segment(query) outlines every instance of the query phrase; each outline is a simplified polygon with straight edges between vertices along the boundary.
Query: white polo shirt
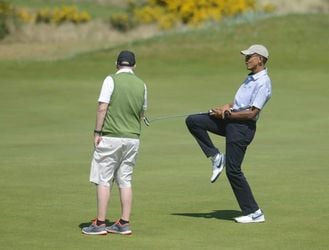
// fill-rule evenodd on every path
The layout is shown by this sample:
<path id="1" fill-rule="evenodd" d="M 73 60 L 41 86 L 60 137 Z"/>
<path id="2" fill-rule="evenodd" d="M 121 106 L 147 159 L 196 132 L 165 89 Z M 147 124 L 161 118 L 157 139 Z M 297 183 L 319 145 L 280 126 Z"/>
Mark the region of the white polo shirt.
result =
<path id="1" fill-rule="evenodd" d="M 250 109 L 251 107 L 255 107 L 261 110 L 267 102 L 271 97 L 272 93 L 271 81 L 267 73 L 267 68 L 255 74 L 250 74 L 242 84 L 238 90 L 235 96 L 233 106 L 233 110 L 236 111 Z"/>
<path id="2" fill-rule="evenodd" d="M 103 83 L 100 94 L 98 100 L 98 102 L 106 103 L 110 103 L 111 98 L 114 88 L 114 84 L 113 79 L 111 76 L 107 76 L 103 82 Z M 144 99 L 143 110 L 146 111 L 147 107 L 147 89 L 145 83 L 144 85 L 145 91 L 144 95 Z M 126 73 L 134 73 L 132 69 L 130 68 L 123 68 L 119 70 L 115 73 L 117 74 L 125 72 Z"/>

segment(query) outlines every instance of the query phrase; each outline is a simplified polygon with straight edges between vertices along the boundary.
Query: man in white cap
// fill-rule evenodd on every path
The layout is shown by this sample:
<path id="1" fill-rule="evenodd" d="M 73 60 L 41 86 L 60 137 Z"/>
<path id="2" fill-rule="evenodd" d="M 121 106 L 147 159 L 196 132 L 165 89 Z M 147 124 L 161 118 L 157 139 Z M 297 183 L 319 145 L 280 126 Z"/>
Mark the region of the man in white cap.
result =
<path id="1" fill-rule="evenodd" d="M 82 233 L 89 235 L 103 235 L 109 233 L 115 233 L 125 235 L 130 235 L 132 231 L 129 223 L 132 205 L 132 176 L 136 158 L 139 150 L 141 127 L 141 120 L 147 107 L 147 90 L 144 81 L 139 78 L 134 74 L 134 70 L 136 62 L 134 53 L 130 51 L 121 51 L 118 56 L 116 64 L 118 71 L 114 74 L 107 76 L 103 83 L 100 95 L 98 99 L 98 105 L 94 135 L 94 143 L 95 149 L 91 165 L 90 177 L 90 181 L 96 185 L 97 197 L 97 217 L 92 221 L 91 225 L 82 229 Z M 111 190 L 114 180 L 119 187 L 121 206 L 121 217 L 112 225 L 107 228 L 105 223 L 108 204 L 110 198 Z"/>
<path id="2" fill-rule="evenodd" d="M 208 115 L 191 115 L 187 117 L 186 122 L 187 127 L 198 143 L 204 153 L 212 161 L 212 175 L 210 179 L 211 183 L 215 182 L 226 165 L 226 173 L 236 198 L 242 211 L 242 216 L 234 218 L 236 222 L 241 223 L 264 222 L 265 218 L 254 197 L 250 187 L 241 169 L 241 165 L 247 148 L 252 141 L 254 137 L 256 129 L 256 124 L 260 113 L 271 96 L 271 81 L 268 75 L 265 65 L 269 57 L 268 50 L 262 45 L 256 44 L 241 52 L 245 57 L 245 63 L 248 70 L 251 71 L 236 93 L 233 103 L 226 104 L 222 106 L 211 109 Z M 226 137 L 226 155 L 220 152 L 213 144 L 208 134 L 208 131 L 215 134 Z"/>

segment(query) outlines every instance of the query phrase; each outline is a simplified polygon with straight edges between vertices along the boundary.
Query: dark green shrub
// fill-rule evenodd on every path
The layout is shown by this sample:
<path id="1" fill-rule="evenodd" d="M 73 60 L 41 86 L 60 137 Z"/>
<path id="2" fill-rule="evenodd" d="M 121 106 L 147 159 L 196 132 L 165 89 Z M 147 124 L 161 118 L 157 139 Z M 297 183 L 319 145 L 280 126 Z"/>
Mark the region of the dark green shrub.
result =
<path id="1" fill-rule="evenodd" d="M 7 2 L 0 0 L 0 39 L 2 39 L 7 35 L 9 34 L 8 22 L 8 18 L 10 17 L 12 11 L 10 6 Z"/>
<path id="2" fill-rule="evenodd" d="M 131 16 L 127 13 L 116 13 L 118 14 L 113 14 L 110 18 L 110 22 L 112 26 L 113 27 L 118 30 L 124 32 L 125 32 L 131 29 L 135 26 Z"/>

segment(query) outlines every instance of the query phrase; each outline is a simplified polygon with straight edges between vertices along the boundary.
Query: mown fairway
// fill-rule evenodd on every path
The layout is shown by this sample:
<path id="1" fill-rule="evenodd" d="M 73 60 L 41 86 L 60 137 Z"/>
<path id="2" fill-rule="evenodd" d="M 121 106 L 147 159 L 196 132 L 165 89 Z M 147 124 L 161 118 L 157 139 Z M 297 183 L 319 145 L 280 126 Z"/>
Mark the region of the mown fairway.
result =
<path id="1" fill-rule="evenodd" d="M 0 132 L 0 207 L 2 223 L 0 231 L 0 249 L 189 249 L 327 249 L 329 242 L 328 132 L 329 119 L 327 110 L 329 93 L 328 60 L 328 15 L 303 15 L 271 18 L 239 24 L 227 24 L 218 27 L 168 35 L 107 50 L 82 55 L 72 59 L 52 62 L 0 61 Z M 149 84 L 149 116 L 154 118 L 158 116 L 203 111 L 230 101 L 247 73 L 239 51 L 256 42 L 267 45 L 271 56 L 268 66 L 273 85 L 273 97 L 263 112 L 258 124 L 256 137 L 248 150 L 243 167 L 255 195 L 266 216 L 266 224 L 242 225 L 233 222 L 232 218 L 240 213 L 225 174 L 214 184 L 209 184 L 210 165 L 185 127 L 184 118 L 155 122 L 148 128 L 143 128 L 142 144 L 134 179 L 134 204 L 132 218 L 133 235 L 129 237 L 114 235 L 99 237 L 82 236 L 80 229 L 95 217 L 95 189 L 88 181 L 96 106 L 100 86 L 105 76 L 114 71 L 114 61 L 119 50 L 126 48 L 134 50 L 137 56 L 137 74 Z M 114 188 L 108 216 L 111 223 L 118 218 L 120 211 L 117 188 Z M 214 137 L 218 146 L 223 150 L 224 138 Z"/>

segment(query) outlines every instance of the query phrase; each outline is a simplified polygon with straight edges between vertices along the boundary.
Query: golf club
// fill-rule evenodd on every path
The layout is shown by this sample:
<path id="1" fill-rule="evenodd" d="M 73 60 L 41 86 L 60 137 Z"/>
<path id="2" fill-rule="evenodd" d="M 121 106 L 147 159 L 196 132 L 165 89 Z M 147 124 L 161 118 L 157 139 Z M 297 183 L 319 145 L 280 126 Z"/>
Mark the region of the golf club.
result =
<path id="1" fill-rule="evenodd" d="M 207 112 L 201 112 L 185 114 L 176 115 L 172 115 L 157 117 L 153 119 L 149 119 L 148 116 L 144 116 L 143 119 L 144 123 L 146 126 L 150 126 L 150 123 L 154 123 L 152 122 L 157 121 L 171 119 L 175 118 L 186 117 L 190 115 L 208 115 L 213 112 L 211 109 Z M 225 111 L 224 114 L 225 119 L 226 119 L 231 115 L 229 111 Z"/>
<path id="2" fill-rule="evenodd" d="M 144 123 L 146 126 L 150 126 L 150 123 L 152 123 L 156 121 L 171 119 L 175 118 L 186 117 L 190 115 L 207 115 L 212 111 L 210 110 L 207 112 L 201 112 L 185 114 L 173 115 L 164 116 L 158 117 L 151 119 L 149 117 L 145 116 L 143 118 Z"/>

